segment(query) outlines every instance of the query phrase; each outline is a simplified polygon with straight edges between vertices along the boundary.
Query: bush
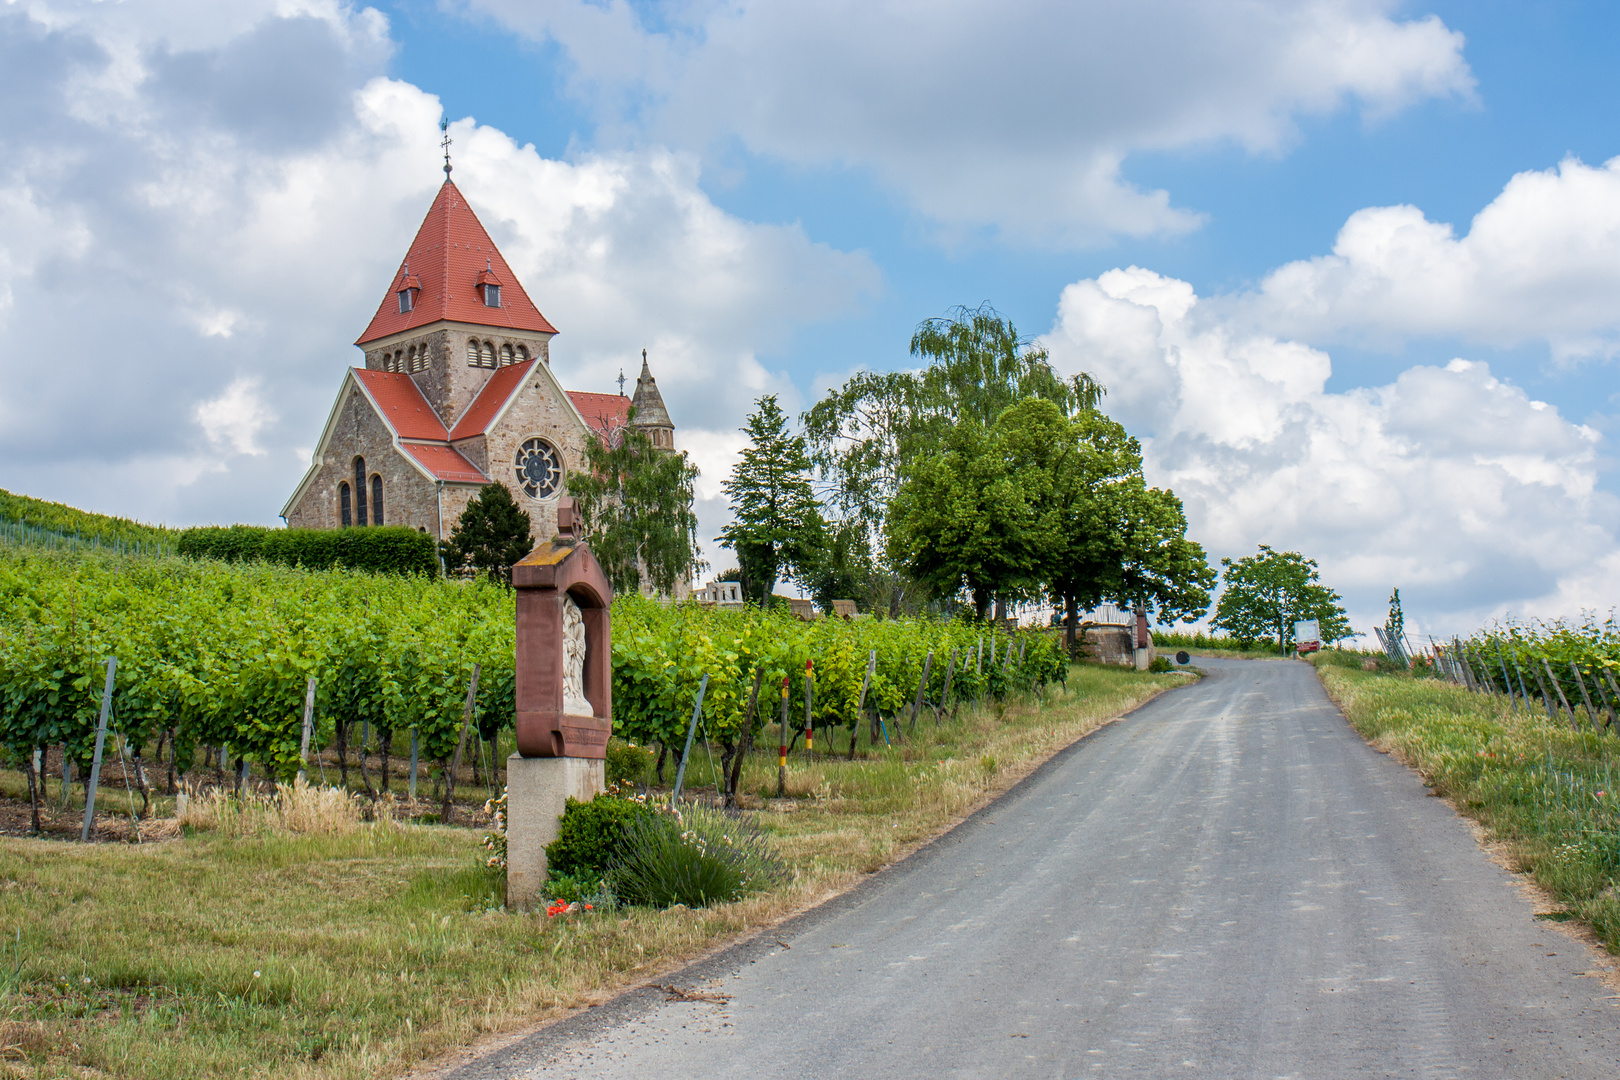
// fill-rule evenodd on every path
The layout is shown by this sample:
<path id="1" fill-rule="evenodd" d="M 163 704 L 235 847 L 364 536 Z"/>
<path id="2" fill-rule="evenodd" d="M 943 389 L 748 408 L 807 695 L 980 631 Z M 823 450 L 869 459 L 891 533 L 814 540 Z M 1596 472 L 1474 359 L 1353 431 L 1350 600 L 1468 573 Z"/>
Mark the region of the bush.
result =
<path id="1" fill-rule="evenodd" d="M 261 561 L 318 570 L 340 567 L 376 572 L 438 574 L 438 561 L 432 537 L 404 526 L 388 526 L 340 529 L 279 529 L 242 525 L 191 528 L 181 532 L 176 546 L 180 555 L 232 562 Z"/>
<path id="2" fill-rule="evenodd" d="M 770 851 L 761 833 L 751 820 L 692 805 L 677 812 L 646 817 L 633 823 L 623 854 L 610 871 L 608 879 L 617 897 L 627 903 L 663 907 L 683 904 L 693 908 L 737 900 L 778 883 L 786 876 L 782 866 Z"/>
<path id="3" fill-rule="evenodd" d="M 632 826 L 641 821 L 654 818 L 657 812 L 645 802 L 602 793 L 586 803 L 571 798 L 567 800 L 557 839 L 546 847 L 548 876 L 555 880 L 559 875 L 578 877 L 588 874 L 599 877 L 622 855 Z"/>
<path id="4" fill-rule="evenodd" d="M 613 738 L 607 748 L 605 766 L 606 783 L 611 788 L 619 784 L 638 785 L 644 782 L 649 768 L 655 759 L 651 751 L 637 744 Z"/>
<path id="5" fill-rule="evenodd" d="M 1147 670 L 1152 673 L 1165 673 L 1174 670 L 1174 666 L 1168 657 L 1162 656 L 1156 656 L 1150 663 Z"/>

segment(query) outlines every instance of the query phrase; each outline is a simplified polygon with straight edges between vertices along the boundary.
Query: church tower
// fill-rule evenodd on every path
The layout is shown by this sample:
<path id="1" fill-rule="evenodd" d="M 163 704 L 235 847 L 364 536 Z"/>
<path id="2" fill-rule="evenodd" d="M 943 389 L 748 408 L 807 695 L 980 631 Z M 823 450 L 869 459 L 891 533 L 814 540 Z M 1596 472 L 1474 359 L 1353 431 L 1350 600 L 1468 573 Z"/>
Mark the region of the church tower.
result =
<path id="1" fill-rule="evenodd" d="M 445 425 L 454 425 L 497 369 L 538 358 L 549 363 L 549 341 L 557 331 L 533 303 L 455 184 L 446 178 L 375 315 L 355 344 L 364 351 L 366 370 L 409 374 Z"/>
<path id="2" fill-rule="evenodd" d="M 631 402 L 636 414 L 630 425 L 648 435 L 655 448 L 673 449 L 674 425 L 669 415 L 648 364 L 647 351 L 642 349 L 643 364 Z"/>

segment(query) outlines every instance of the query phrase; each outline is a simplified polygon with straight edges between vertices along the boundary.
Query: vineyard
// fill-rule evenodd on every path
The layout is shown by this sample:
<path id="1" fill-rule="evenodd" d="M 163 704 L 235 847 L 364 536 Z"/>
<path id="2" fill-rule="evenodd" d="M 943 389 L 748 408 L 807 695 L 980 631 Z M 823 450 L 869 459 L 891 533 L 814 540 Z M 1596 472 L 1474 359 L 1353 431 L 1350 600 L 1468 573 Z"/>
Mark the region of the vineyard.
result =
<path id="1" fill-rule="evenodd" d="M 172 558 L 145 559 L 0 546 L 0 742 L 19 761 L 41 746 L 62 746 L 68 757 L 87 764 L 92 753 L 108 658 L 118 659 L 109 730 L 135 751 L 165 741 L 183 773 L 204 747 L 259 764 L 268 775 L 287 780 L 299 769 L 306 683 L 315 680 L 312 747 L 343 745 L 354 725 L 365 724 L 386 742 L 397 732 L 413 732 L 424 759 L 444 761 L 456 750 L 475 664 L 478 670 L 474 714 L 481 737 L 491 738 L 513 718 L 514 600 L 500 585 Z M 614 603 L 615 733 L 635 741 L 668 745 L 684 737 L 701 681 L 708 676 L 701 717 L 703 735 L 726 743 L 741 737 L 757 671 L 775 705 L 785 678 L 794 726 L 802 725 L 808 691 L 815 728 L 857 729 L 862 708 L 881 720 L 944 707 L 946 691 L 955 702 L 1041 686 L 1067 672 L 1055 642 L 1042 635 L 1013 636 L 959 623 L 923 620 L 799 622 L 784 613 L 667 606 L 632 596 Z M 777 717 L 763 706 L 753 716 L 755 729 Z"/>
<path id="2" fill-rule="evenodd" d="M 1613 730 L 1620 704 L 1620 627 L 1612 618 L 1601 624 L 1589 619 L 1577 625 L 1563 620 L 1507 625 L 1447 644 L 1433 644 L 1427 656 L 1405 657 L 1406 649 L 1398 644 L 1391 651 L 1392 659 L 1482 692 L 1503 697 L 1512 705 L 1545 710 L 1550 719 L 1564 719 L 1575 728 L 1583 724 L 1594 730 Z"/>

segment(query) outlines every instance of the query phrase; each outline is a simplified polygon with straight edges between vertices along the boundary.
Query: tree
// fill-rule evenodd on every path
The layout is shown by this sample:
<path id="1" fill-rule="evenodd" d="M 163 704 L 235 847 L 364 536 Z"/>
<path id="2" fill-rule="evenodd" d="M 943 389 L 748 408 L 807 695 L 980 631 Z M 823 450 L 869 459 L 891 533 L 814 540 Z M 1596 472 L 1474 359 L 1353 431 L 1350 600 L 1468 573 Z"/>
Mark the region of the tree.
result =
<path id="1" fill-rule="evenodd" d="M 694 483 L 700 472 L 684 453 L 655 448 L 650 437 L 635 427 L 624 427 L 607 439 L 593 437 L 586 445 L 587 469 L 570 477 L 569 493 L 576 499 L 583 531 L 616 592 L 634 592 L 641 587 L 643 571 L 655 591 L 670 596 L 679 582 L 688 581 L 704 568 L 698 554 Z"/>
<path id="2" fill-rule="evenodd" d="M 1126 607 L 1145 606 L 1161 622 L 1194 621 L 1206 612 L 1215 576 L 1200 545 L 1186 538 L 1186 519 L 1179 499 L 1171 491 L 1148 487 L 1143 477 L 1140 444 L 1119 424 L 1092 408 L 1071 420 L 1067 437 L 1072 450 L 1056 462 L 1055 490 L 1061 539 L 1049 562 L 1047 592 L 1061 610 L 1070 652 L 1076 644 L 1079 610 L 1108 600 Z"/>
<path id="3" fill-rule="evenodd" d="M 1244 640 L 1257 640 L 1275 635 L 1280 651 L 1286 651 L 1292 640 L 1294 621 L 1318 619 L 1322 641 L 1331 644 L 1350 635 L 1350 628 L 1338 594 L 1320 583 L 1316 562 L 1296 552 L 1276 552 L 1268 545 L 1260 545 L 1258 553 L 1239 560 L 1222 559 L 1224 587 L 1211 625 Z"/>
<path id="4" fill-rule="evenodd" d="M 501 483 L 491 483 L 483 486 L 461 514 L 449 540 L 441 542 L 441 554 L 449 571 L 470 567 L 510 586 L 510 568 L 533 550 L 530 516 L 516 505 L 509 490 Z"/>
<path id="5" fill-rule="evenodd" d="M 826 529 L 809 481 L 810 462 L 803 437 L 791 435 L 774 394 L 759 399 L 743 430 L 751 440 L 729 479 L 722 485 L 730 500 L 733 519 L 717 539 L 737 552 L 746 596 L 756 596 L 765 607 L 779 577 L 788 575 L 800 581 L 816 559 L 816 542 Z"/>
<path id="6" fill-rule="evenodd" d="M 803 417 L 808 446 L 827 500 L 847 522 L 856 522 L 867 534 L 867 546 L 873 553 L 874 586 L 887 586 L 891 613 L 897 613 L 908 590 L 903 572 L 888 558 L 888 510 L 899 488 L 903 468 L 911 459 L 937 452 L 946 433 L 963 417 L 971 417 L 988 430 L 1006 408 L 1031 396 L 1049 400 L 1067 415 L 1094 408 L 1105 391 L 1085 373 L 1066 381 L 1052 369 L 1046 349 L 1019 336 L 1011 322 L 986 303 L 975 309 L 961 307 L 919 325 L 910 342 L 910 355 L 929 361 L 924 370 L 881 373 L 859 372 L 811 408 Z"/>
<path id="7" fill-rule="evenodd" d="M 1394 588 L 1389 603 L 1389 610 L 1384 629 L 1387 635 L 1397 642 L 1404 642 L 1404 616 L 1398 588 Z"/>
<path id="8" fill-rule="evenodd" d="M 1057 507 L 1052 495 L 1056 458 L 1063 456 L 1068 422 L 1052 402 L 1032 397 L 1004 411 L 988 431 L 971 415 L 945 432 L 943 449 L 907 463 L 889 514 L 889 549 L 895 563 L 942 598 L 968 591 L 979 618 L 985 616 L 992 601 L 1018 598 L 1038 593 L 1058 537 Z"/>

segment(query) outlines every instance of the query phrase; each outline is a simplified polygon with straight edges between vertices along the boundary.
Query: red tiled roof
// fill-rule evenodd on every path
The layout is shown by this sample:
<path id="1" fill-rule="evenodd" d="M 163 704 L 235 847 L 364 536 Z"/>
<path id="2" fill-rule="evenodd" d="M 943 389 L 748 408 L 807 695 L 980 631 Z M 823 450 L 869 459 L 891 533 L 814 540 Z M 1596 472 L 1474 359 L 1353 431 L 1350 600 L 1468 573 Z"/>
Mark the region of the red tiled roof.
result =
<path id="1" fill-rule="evenodd" d="M 449 446 L 405 443 L 401 447 L 426 468 L 438 479 L 450 482 L 488 483 L 489 479 L 461 454 Z"/>
<path id="2" fill-rule="evenodd" d="M 352 370 L 355 376 L 365 387 L 381 410 L 382 415 L 400 438 L 444 440 L 448 437 L 445 428 L 434 409 L 426 400 L 409 374 L 387 372 L 357 368 Z"/>
<path id="3" fill-rule="evenodd" d="M 630 399 L 620 394 L 606 394 L 587 392 L 568 392 L 568 396 L 593 432 L 604 439 L 611 438 L 615 432 L 627 425 L 627 411 L 631 404 Z"/>
<path id="4" fill-rule="evenodd" d="M 509 398 L 522 384 L 525 378 L 540 361 L 536 358 L 524 363 L 512 364 L 499 369 L 489 378 L 448 437 L 452 441 L 484 433 Z"/>
<path id="5" fill-rule="evenodd" d="M 448 178 L 440 189 L 382 303 L 356 345 L 442 320 L 447 320 L 549 334 L 557 332 L 535 306 L 455 185 Z M 476 282 L 486 269 L 501 283 L 500 308 L 486 308 Z M 399 312 L 396 292 L 402 286 L 407 270 L 422 283 L 411 312 Z"/>

